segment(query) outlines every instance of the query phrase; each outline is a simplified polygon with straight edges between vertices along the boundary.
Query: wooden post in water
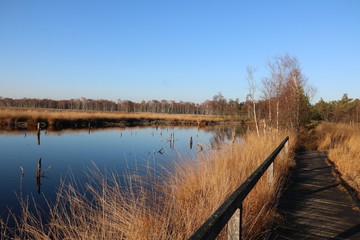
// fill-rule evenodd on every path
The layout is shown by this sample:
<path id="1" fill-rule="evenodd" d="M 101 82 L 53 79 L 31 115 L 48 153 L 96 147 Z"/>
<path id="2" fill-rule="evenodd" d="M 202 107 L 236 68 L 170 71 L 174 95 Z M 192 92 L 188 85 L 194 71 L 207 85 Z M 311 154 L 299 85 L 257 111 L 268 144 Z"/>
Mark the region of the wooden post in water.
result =
<path id="1" fill-rule="evenodd" d="M 172 149 L 172 133 L 170 133 L 170 137 L 169 141 L 170 145 L 170 149 Z"/>
<path id="2" fill-rule="evenodd" d="M 38 192 L 40 195 L 40 191 L 41 181 L 40 183 L 41 175 L 41 157 L 38 161 L 38 164 L 36 172 L 36 183 Z"/>
<path id="3" fill-rule="evenodd" d="M 36 172 L 36 176 L 37 178 L 41 176 L 41 159 L 42 159 L 41 157 L 38 161 L 38 164 Z"/>
<path id="4" fill-rule="evenodd" d="M 40 144 L 40 122 L 38 122 L 37 125 L 37 140 L 39 146 Z"/>
<path id="5" fill-rule="evenodd" d="M 190 149 L 192 149 L 193 144 L 193 140 L 191 135 L 190 140 Z"/>
<path id="6" fill-rule="evenodd" d="M 172 147 L 174 150 L 174 145 L 175 137 L 173 132 L 172 139 Z"/>
<path id="7" fill-rule="evenodd" d="M 174 137 L 174 133 L 172 133 L 171 132 L 169 141 L 170 143 L 170 149 L 174 149 L 174 144 L 175 138 Z"/>

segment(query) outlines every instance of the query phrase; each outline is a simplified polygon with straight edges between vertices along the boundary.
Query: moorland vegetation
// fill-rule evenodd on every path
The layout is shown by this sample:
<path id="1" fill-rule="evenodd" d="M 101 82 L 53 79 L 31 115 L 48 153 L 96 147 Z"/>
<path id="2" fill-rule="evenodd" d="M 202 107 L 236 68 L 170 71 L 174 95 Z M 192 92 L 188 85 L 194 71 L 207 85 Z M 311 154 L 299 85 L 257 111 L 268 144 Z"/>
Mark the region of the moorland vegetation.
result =
<path id="1" fill-rule="evenodd" d="M 272 59 L 268 66 L 270 70 L 268 77 L 263 79 L 261 86 L 256 86 L 254 79 L 254 70 L 249 67 L 247 78 L 250 88 L 245 102 L 225 100 L 220 93 L 205 104 L 201 105 L 182 103 L 177 105 L 172 102 L 143 102 L 138 104 L 126 102 L 108 103 L 110 109 L 96 101 L 83 99 L 45 105 L 46 100 L 15 100 L 12 104 L 9 99 L 0 99 L 0 105 L 10 111 L 8 107 L 18 107 L 45 108 L 49 105 L 62 110 L 53 110 L 55 114 L 61 114 L 63 109 L 75 109 L 88 118 L 92 113 L 83 110 L 93 110 L 122 111 L 125 116 L 139 117 L 138 112 L 153 112 L 162 113 L 164 117 L 171 113 L 196 115 L 182 115 L 182 117 L 200 120 L 205 117 L 224 119 L 223 115 L 239 116 L 252 121 L 254 128 L 243 136 L 242 141 L 221 144 L 218 149 L 199 155 L 197 160 L 179 161 L 169 173 L 163 176 L 163 181 L 151 181 L 152 176 L 142 177 L 135 175 L 127 176 L 128 187 L 120 186 L 115 173 L 102 173 L 96 170 L 89 173 L 89 184 L 84 185 L 86 194 L 78 188 L 76 183 L 63 183 L 58 193 L 57 201 L 51 206 L 45 222 L 42 213 L 29 211 L 29 201 L 22 201 L 23 215 L 14 217 L 17 225 L 13 228 L 6 225 L 6 221 L 2 220 L 2 235 L 23 239 L 187 239 L 211 214 L 259 165 L 286 136 L 290 136 L 290 148 L 286 155 L 276 160 L 274 179 L 275 183 L 270 185 L 265 174 L 244 202 L 243 226 L 245 239 L 258 239 L 267 231 L 267 227 L 278 218 L 273 207 L 279 189 L 283 183 L 288 169 L 294 164 L 293 159 L 295 150 L 319 149 L 329 151 L 329 158 L 353 188 L 359 191 L 360 170 L 355 168 L 359 160 L 359 123 L 360 101 L 351 99 L 346 95 L 339 101 L 326 102 L 322 100 L 312 106 L 310 102 L 313 88 L 307 84 L 307 79 L 303 74 L 296 58 L 286 55 Z M 261 90 L 262 99 L 256 100 L 256 90 Z M 220 237 L 226 237 L 226 228 Z M 98 107 L 91 108 L 88 102 Z M 116 113 L 97 113 L 101 114 L 118 114 Z M 4 115 L 5 109 L 0 112 Z M 142 115 L 150 118 L 151 115 Z"/>

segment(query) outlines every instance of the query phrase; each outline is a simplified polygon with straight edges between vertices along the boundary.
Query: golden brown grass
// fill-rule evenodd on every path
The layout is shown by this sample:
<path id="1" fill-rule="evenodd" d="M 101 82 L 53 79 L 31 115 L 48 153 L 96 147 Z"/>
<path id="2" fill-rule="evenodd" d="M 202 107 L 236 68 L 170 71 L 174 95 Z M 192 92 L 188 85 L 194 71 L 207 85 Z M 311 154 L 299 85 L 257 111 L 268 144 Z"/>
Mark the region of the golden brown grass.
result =
<path id="1" fill-rule="evenodd" d="M 283 139 L 288 133 L 284 132 L 278 135 L 258 137 L 255 133 L 248 133 L 241 142 L 229 145 L 225 144 L 219 149 L 200 156 L 198 160 L 189 160 L 183 161 L 176 165 L 169 176 L 164 176 L 163 180 L 154 185 L 146 183 L 147 181 L 135 175 L 129 175 L 127 180 L 129 185 L 127 190 L 123 189 L 115 175 L 100 174 L 96 172 L 92 174 L 90 179 L 97 179 L 85 186 L 86 195 L 77 189 L 76 185 L 72 184 L 62 187 L 58 194 L 58 200 L 49 213 L 50 219 L 49 223 L 45 224 L 35 215 L 28 211 L 27 204 L 23 204 L 23 215 L 18 219 L 16 239 L 187 239 L 252 172 L 258 167 Z M 271 207 L 286 167 L 292 162 L 292 155 L 295 144 L 294 135 L 290 134 L 290 150 L 283 160 L 280 155 L 275 162 L 274 185 L 267 180 L 267 172 L 261 179 L 244 202 L 243 222 L 245 239 L 256 239 L 265 231 L 266 227 L 276 216 L 275 211 Z"/>
<path id="2" fill-rule="evenodd" d="M 51 124 L 55 119 L 68 120 L 81 120 L 104 119 L 124 120 L 127 119 L 162 119 L 167 120 L 190 121 L 217 121 L 232 120 L 235 118 L 230 117 L 207 115 L 179 114 L 151 113 L 139 113 L 117 112 L 90 111 L 72 110 L 43 109 L 35 108 L 0 108 L 0 120 L 13 119 L 33 119 L 31 120 L 43 119 L 48 120 Z"/>
<path id="3" fill-rule="evenodd" d="M 341 123 L 332 123 L 324 122 L 317 127 L 318 143 L 319 141 L 318 148 L 320 150 L 328 150 L 329 152 L 328 156 L 330 160 L 334 163 L 336 167 L 342 175 L 345 181 L 355 189 L 360 197 L 360 125 L 353 125 Z"/>

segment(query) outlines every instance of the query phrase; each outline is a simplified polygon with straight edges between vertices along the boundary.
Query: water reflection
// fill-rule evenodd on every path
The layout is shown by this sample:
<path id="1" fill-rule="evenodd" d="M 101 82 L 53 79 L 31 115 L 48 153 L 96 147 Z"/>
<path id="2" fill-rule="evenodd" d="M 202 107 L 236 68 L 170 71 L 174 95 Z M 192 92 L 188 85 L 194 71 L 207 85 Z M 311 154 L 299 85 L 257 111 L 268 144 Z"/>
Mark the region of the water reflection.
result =
<path id="1" fill-rule="evenodd" d="M 46 176 L 47 172 L 51 169 L 51 166 L 50 166 L 44 171 L 42 171 L 42 159 L 41 157 L 38 161 L 38 164 L 36 170 L 36 181 L 37 191 L 39 195 L 41 192 L 41 179 L 44 178 L 49 178 Z"/>
<path id="2" fill-rule="evenodd" d="M 40 133 L 41 135 L 40 130 L 38 130 L 37 133 L 37 143 L 39 146 L 41 142 L 40 141 Z"/>
<path id="3" fill-rule="evenodd" d="M 215 148 L 223 142 L 231 142 L 238 138 L 244 130 L 238 126 L 221 126 L 201 128 L 173 127 L 147 127 L 99 129 L 89 126 L 88 130 L 66 129 L 62 131 L 48 131 L 40 127 L 35 131 L 20 130 L 14 131 L 8 131 L 0 130 L 0 141 L 1 151 L 0 162 L 1 166 L 0 171 L 0 216 L 7 216 L 9 206 L 16 213 L 19 209 L 18 196 L 32 195 L 42 208 L 47 204 L 43 194 L 50 201 L 54 200 L 56 190 L 60 183 L 60 179 L 64 179 L 70 171 L 80 182 L 86 180 L 85 170 L 95 164 L 101 170 L 117 171 L 120 177 L 125 174 L 134 172 L 146 175 L 151 168 L 155 172 L 161 172 L 165 169 L 170 169 L 174 162 L 181 160 L 197 159 L 197 152 Z M 19 168 L 21 171 L 19 187 Z M 183 157 L 179 158 L 179 153 Z"/>
<path id="4" fill-rule="evenodd" d="M 242 135 L 246 132 L 246 128 L 242 125 L 219 125 L 221 126 L 217 126 L 217 128 L 211 131 L 214 131 L 214 134 L 210 140 L 210 144 L 212 148 L 214 148 L 218 146 L 222 143 L 234 143 L 238 137 Z"/>

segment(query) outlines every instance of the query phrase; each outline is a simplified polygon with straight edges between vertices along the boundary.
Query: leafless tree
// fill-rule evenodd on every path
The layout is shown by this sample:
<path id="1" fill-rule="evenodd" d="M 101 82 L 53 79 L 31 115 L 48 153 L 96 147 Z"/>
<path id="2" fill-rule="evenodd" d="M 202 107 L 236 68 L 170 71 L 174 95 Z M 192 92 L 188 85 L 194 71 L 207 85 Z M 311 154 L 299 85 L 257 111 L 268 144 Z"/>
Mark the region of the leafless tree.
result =
<path id="1" fill-rule="evenodd" d="M 252 102 L 252 108 L 254 120 L 256 128 L 257 135 L 259 136 L 259 130 L 257 118 L 256 107 L 255 94 L 257 87 L 256 83 L 254 79 L 254 75 L 255 69 L 252 67 L 247 67 L 247 78 L 246 76 L 249 86 L 249 92 L 246 99 Z"/>

